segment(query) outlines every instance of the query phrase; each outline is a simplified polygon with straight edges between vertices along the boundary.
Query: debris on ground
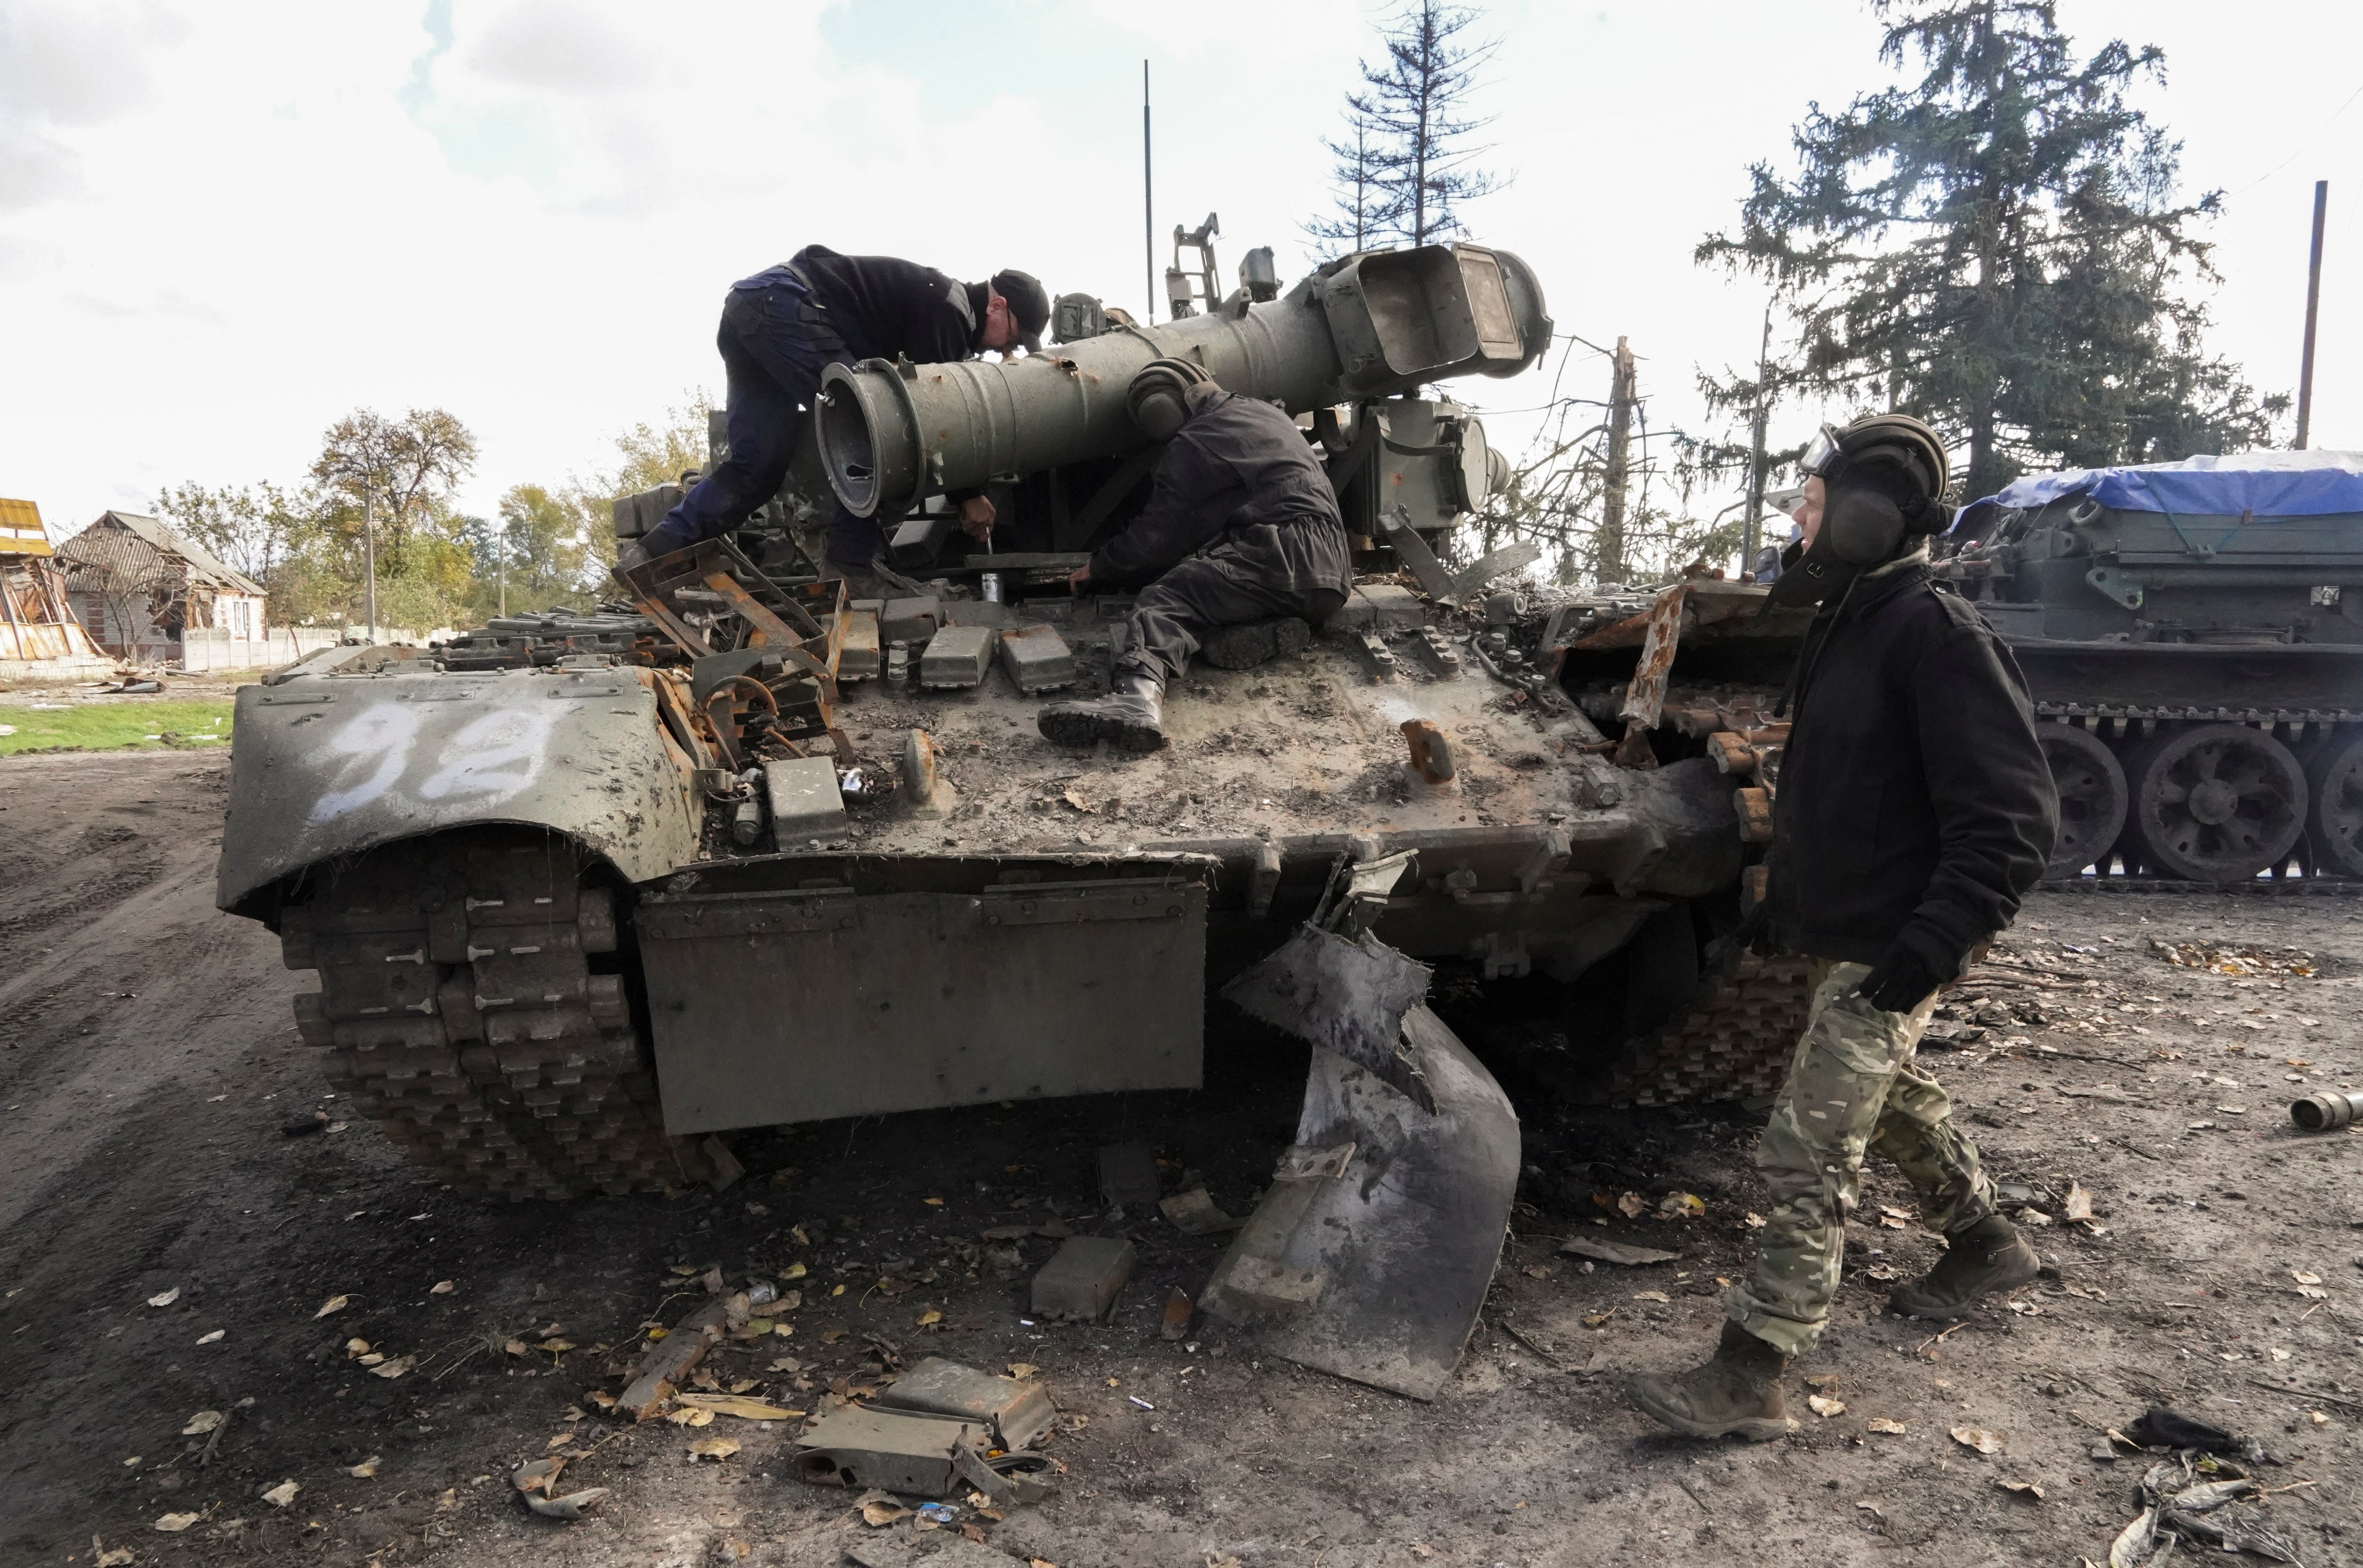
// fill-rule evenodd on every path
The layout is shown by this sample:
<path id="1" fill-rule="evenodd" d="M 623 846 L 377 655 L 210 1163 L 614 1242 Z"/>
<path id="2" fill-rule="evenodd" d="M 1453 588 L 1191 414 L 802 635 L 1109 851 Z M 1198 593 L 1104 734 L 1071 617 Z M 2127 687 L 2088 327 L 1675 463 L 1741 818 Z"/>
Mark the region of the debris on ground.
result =
<path id="1" fill-rule="evenodd" d="M 1676 1261 L 1681 1255 L 1678 1252 L 1580 1236 L 1566 1240 L 1559 1249 L 1561 1252 L 1613 1263 L 1636 1266 Z"/>
<path id="2" fill-rule="evenodd" d="M 2213 1455 L 2229 1455 L 2261 1464 L 2266 1457 L 2261 1443 L 2253 1437 L 2236 1436 L 2222 1428 L 2197 1419 L 2168 1407 L 2154 1406 L 2146 1410 L 2143 1416 L 2125 1429 L 2126 1435 L 2144 1448 L 2182 1450 Z"/>
<path id="3" fill-rule="evenodd" d="M 1115 1239 L 1079 1236 L 1067 1239 L 1032 1281 L 1031 1307 L 1035 1316 L 1056 1319 L 1088 1320 L 1101 1318 L 1109 1311 L 1133 1273 L 1137 1251 L 1129 1241 Z"/>
<path id="4" fill-rule="evenodd" d="M 1161 1199 L 1159 1204 L 1159 1211 L 1169 1222 L 1190 1235 L 1210 1235 L 1236 1230 L 1246 1223 L 1244 1219 L 1230 1216 L 1213 1203 L 1204 1185 L 1200 1184 Z"/>
<path id="5" fill-rule="evenodd" d="M 708 1350 L 723 1337 L 728 1312 L 727 1302 L 713 1302 L 684 1318 L 652 1346 L 632 1371 L 624 1392 L 617 1398 L 616 1413 L 634 1420 L 647 1420 L 657 1415 Z"/>
<path id="6" fill-rule="evenodd" d="M 1145 1207 L 1158 1203 L 1161 1188 L 1154 1151 L 1145 1143 L 1104 1146 L 1098 1151 L 1099 1184 L 1104 1205 L 1110 1208 Z"/>
<path id="7" fill-rule="evenodd" d="M 1011 1451 L 1029 1446 L 1051 1428 L 1058 1411 L 1044 1384 L 990 1374 L 942 1358 L 929 1357 L 901 1377 L 877 1400 L 877 1407 L 978 1422 L 988 1428 L 995 1448 Z"/>
<path id="8" fill-rule="evenodd" d="M 2150 948 L 2169 963 L 2178 967 L 2204 970 L 2217 973 L 2240 976 L 2287 975 L 2311 978 L 2318 973 L 2314 953 L 2291 948 L 2270 949 L 2249 946 L 2226 946 L 2192 941 L 2172 942 L 2152 939 Z"/>

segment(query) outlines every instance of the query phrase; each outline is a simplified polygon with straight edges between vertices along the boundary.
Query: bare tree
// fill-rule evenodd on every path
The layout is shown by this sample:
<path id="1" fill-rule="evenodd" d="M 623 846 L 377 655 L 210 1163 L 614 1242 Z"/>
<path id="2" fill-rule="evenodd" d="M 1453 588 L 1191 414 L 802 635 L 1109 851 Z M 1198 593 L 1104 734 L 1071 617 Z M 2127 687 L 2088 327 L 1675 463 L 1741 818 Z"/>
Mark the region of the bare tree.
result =
<path id="1" fill-rule="evenodd" d="M 1503 182 L 1474 164 L 1489 147 L 1469 145 L 1469 139 L 1491 120 L 1470 116 L 1466 107 L 1477 88 L 1476 72 L 1492 56 L 1497 43 L 1467 41 L 1462 37 L 1480 17 L 1474 9 L 1428 0 L 1409 0 L 1383 27 L 1384 57 L 1380 64 L 1361 63 L 1362 90 L 1348 96 L 1349 123 L 1356 127 L 1358 153 L 1350 166 L 1358 180 L 1368 180 L 1370 195 L 1367 204 L 1340 178 L 1337 195 L 1341 209 L 1350 202 L 1381 218 L 1369 236 L 1421 244 L 1449 239 L 1462 231 L 1458 206 L 1499 189 Z"/>
<path id="2" fill-rule="evenodd" d="M 1367 250 L 1392 234 L 1401 215 L 1400 194 L 1391 183 L 1391 158 L 1374 138 L 1374 122 L 1366 113 L 1348 108 L 1349 139 L 1324 142 L 1337 161 L 1332 172 L 1333 214 L 1304 225 L 1307 236 L 1323 242 L 1328 255 L 1345 255 Z"/>

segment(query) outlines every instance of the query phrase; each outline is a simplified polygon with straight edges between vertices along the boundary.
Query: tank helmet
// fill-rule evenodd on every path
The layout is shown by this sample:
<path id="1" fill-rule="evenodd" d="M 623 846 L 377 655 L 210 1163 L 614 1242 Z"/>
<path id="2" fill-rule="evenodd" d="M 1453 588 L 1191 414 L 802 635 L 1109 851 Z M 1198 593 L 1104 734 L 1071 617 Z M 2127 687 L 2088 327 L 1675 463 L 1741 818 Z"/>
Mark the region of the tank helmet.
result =
<path id="1" fill-rule="evenodd" d="M 1941 498 L 1950 483 L 1949 461 L 1941 439 L 1930 427 L 1908 415 L 1887 413 L 1863 417 L 1843 428 L 1824 424 L 1799 461 L 1803 475 L 1825 482 L 1822 519 L 1814 542 L 1784 564 L 1770 594 L 1773 604 L 1817 603 L 1843 591 L 1859 573 L 1894 558 L 1911 540 L 1944 530 L 1951 517 Z"/>
<path id="2" fill-rule="evenodd" d="M 1137 427 L 1153 441 L 1163 442 L 1177 433 L 1189 416 L 1186 395 L 1194 386 L 1212 384 L 1213 378 L 1204 366 L 1191 360 L 1160 357 L 1142 368 L 1131 380 L 1126 392 L 1127 409 Z"/>

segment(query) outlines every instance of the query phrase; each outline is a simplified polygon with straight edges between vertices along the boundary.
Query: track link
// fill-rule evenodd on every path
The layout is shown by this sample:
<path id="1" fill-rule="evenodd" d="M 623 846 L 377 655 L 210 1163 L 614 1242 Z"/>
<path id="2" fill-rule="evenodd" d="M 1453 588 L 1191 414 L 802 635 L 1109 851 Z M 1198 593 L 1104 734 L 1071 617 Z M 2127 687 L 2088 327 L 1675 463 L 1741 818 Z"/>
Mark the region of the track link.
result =
<path id="1" fill-rule="evenodd" d="M 650 1052 L 635 1029 L 621 973 L 594 973 L 593 961 L 618 948 L 613 894 L 583 882 L 587 867 L 571 840 L 528 828 L 486 826 L 394 843 L 316 873 L 309 900 L 283 910 L 281 934 L 287 968 L 318 970 L 322 990 L 294 998 L 296 1023 L 306 1043 L 321 1050 L 328 1083 L 408 1155 L 467 1195 L 551 1198 L 663 1190 L 704 1178 L 705 1160 L 688 1141 L 665 1136 Z"/>
<path id="2" fill-rule="evenodd" d="M 1778 1092 L 1807 1018 L 1811 995 L 1806 981 L 1807 959 L 1787 956 L 1767 959 L 1745 951 L 1723 962 L 1714 973 L 1714 987 L 1658 1030 L 1626 1042 L 1614 1077 L 1608 1102 L 1616 1106 L 1664 1106 L 1705 1101 L 1742 1099 Z"/>

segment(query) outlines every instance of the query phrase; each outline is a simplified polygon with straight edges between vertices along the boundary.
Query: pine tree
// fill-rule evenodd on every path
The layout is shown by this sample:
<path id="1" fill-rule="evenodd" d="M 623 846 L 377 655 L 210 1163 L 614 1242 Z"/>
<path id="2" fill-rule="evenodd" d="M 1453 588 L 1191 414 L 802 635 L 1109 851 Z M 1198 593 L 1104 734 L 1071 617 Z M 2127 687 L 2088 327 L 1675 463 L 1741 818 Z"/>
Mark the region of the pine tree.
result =
<path id="1" fill-rule="evenodd" d="M 1465 41 L 1461 36 L 1479 19 L 1476 10 L 1427 0 L 1410 0 L 1383 28 L 1384 57 L 1379 65 L 1361 62 L 1362 89 L 1347 96 L 1350 140 L 1325 144 L 1338 161 L 1333 177 L 1337 216 L 1305 225 L 1311 236 L 1358 250 L 1397 240 L 1417 245 L 1448 239 L 1462 231 L 1458 206 L 1498 190 L 1503 183 L 1474 163 L 1489 149 L 1468 142 L 1490 120 L 1469 116 L 1466 106 L 1478 86 L 1475 76 L 1496 45 Z"/>
<path id="2" fill-rule="evenodd" d="M 2235 366 L 2202 352 L 2206 310 L 2184 291 L 2215 278 L 2195 226 L 2221 210 L 2220 192 L 2180 205 L 2174 200 L 2180 146 L 2127 101 L 2136 79 L 2163 76 L 2162 52 L 2113 40 L 2080 62 L 2048 0 L 1944 0 L 1910 10 L 1882 0 L 1880 61 L 1899 71 L 1916 61 L 1918 81 L 1858 97 L 1837 115 L 1813 105 L 1792 134 L 1801 169 L 1792 181 L 1758 163 L 1736 235 L 1709 235 L 1696 259 L 1760 274 L 1775 284 L 1799 333 L 1787 385 L 1917 414 L 1968 448 L 1966 494 L 1988 495 L 2027 467 L 2156 461 L 2264 444 L 2286 397 L 2258 400 Z M 1750 378 L 1709 384 L 1710 401 L 1726 408 L 1749 406 L 1758 390 Z"/>

